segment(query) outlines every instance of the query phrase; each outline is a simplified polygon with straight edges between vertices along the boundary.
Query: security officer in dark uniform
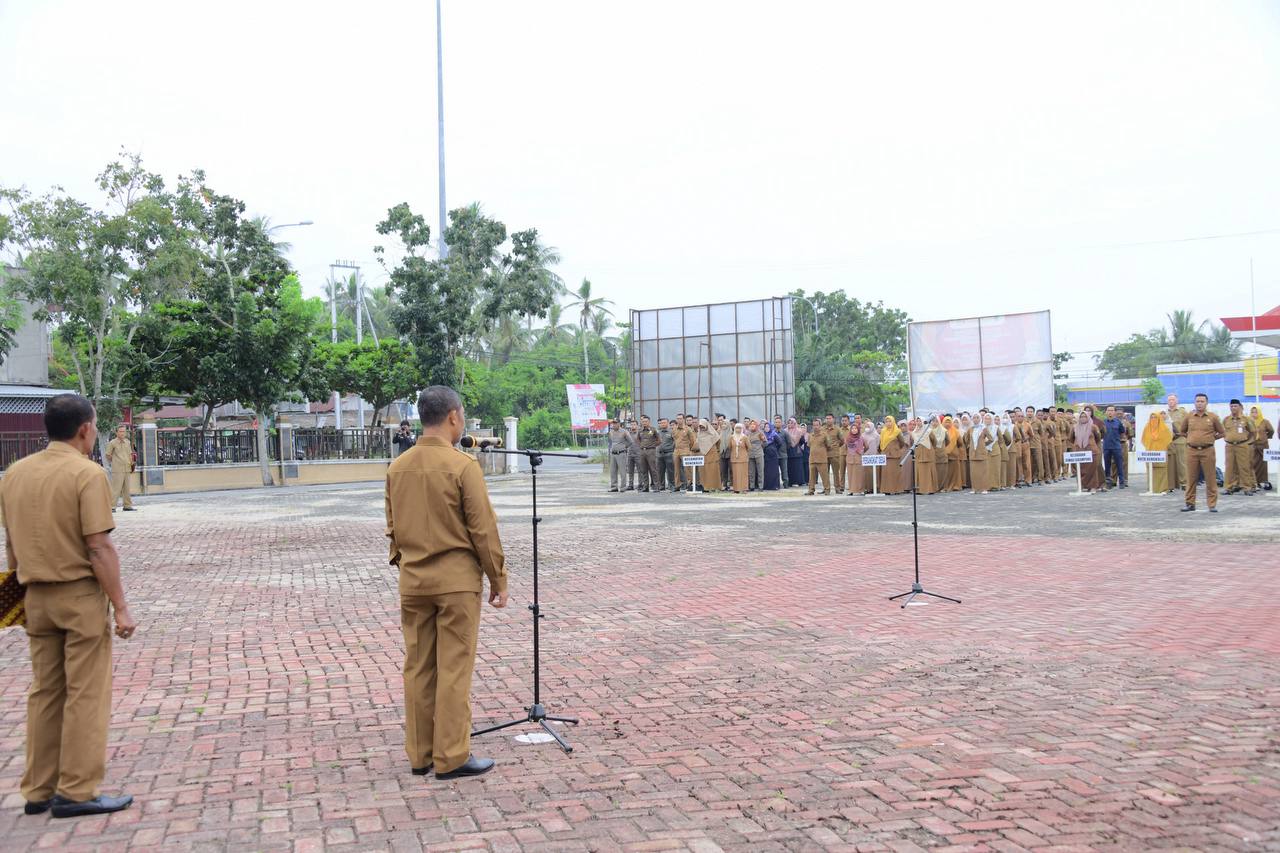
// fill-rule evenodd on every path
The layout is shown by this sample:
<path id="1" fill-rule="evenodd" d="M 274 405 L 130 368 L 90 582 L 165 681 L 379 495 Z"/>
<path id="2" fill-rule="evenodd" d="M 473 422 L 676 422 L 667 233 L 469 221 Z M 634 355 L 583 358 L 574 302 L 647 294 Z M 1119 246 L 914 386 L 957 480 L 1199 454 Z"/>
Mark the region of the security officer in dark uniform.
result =
<path id="1" fill-rule="evenodd" d="M 657 430 L 652 427 L 650 416 L 642 415 L 641 425 L 637 435 L 637 441 L 639 452 L 640 473 L 638 490 L 645 492 L 656 491 L 660 489 L 658 478 L 658 450 L 661 440 Z"/>
<path id="2" fill-rule="evenodd" d="M 677 486 L 674 474 L 674 438 L 668 420 L 660 417 L 658 425 L 659 443 L 657 456 L 658 462 L 658 490 L 663 491 L 675 491 Z"/>

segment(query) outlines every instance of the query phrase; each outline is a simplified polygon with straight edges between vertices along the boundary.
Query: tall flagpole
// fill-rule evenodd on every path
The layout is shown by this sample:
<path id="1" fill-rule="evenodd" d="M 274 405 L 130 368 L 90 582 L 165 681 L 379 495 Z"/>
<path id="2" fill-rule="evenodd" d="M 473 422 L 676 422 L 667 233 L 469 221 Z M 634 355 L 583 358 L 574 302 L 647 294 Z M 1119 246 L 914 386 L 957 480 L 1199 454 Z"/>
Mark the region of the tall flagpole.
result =
<path id="1" fill-rule="evenodd" d="M 437 46 L 437 93 L 438 123 L 438 176 L 439 198 L 439 229 L 437 237 L 439 258 L 443 259 L 447 256 L 448 250 L 444 237 L 446 222 L 446 195 L 445 170 L 443 76 L 442 53 L 441 0 L 436 0 Z"/>

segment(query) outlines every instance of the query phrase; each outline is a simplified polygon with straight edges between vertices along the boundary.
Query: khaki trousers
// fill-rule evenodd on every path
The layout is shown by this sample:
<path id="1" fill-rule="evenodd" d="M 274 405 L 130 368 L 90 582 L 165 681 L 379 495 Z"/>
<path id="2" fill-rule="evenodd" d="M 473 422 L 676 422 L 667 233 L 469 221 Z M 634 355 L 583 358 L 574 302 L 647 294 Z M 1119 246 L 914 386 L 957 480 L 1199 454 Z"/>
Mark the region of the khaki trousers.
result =
<path id="1" fill-rule="evenodd" d="M 78 802 L 95 798 L 105 774 L 106 747 L 111 698 L 111 631 L 107 599 L 95 577 L 64 583 L 34 583 L 27 586 L 25 602 L 33 678 L 28 698 L 26 766 L 20 790 L 27 801 L 45 801 L 57 794 Z"/>
<path id="2" fill-rule="evenodd" d="M 131 491 L 131 476 L 127 469 L 119 471 L 113 470 L 110 478 L 113 509 L 117 500 L 123 499 L 123 507 L 132 508 Z"/>
<path id="3" fill-rule="evenodd" d="M 1234 444 L 1227 442 L 1225 449 L 1226 464 L 1225 479 L 1225 488 L 1230 489 L 1238 489 L 1253 490 L 1256 486 L 1253 465 L 1253 450 L 1251 441 Z"/>
<path id="4" fill-rule="evenodd" d="M 1216 461 L 1213 447 L 1197 449 L 1188 446 L 1186 451 L 1187 473 L 1185 496 L 1186 505 L 1194 507 L 1196 503 L 1196 496 L 1199 477 L 1203 471 L 1205 481 L 1207 505 L 1211 508 L 1216 507 L 1218 494 L 1216 479 Z"/>
<path id="5" fill-rule="evenodd" d="M 1169 486 L 1171 490 L 1186 487 L 1186 459 L 1187 445 L 1185 439 L 1175 439 L 1169 450 L 1168 458 Z"/>
<path id="6" fill-rule="evenodd" d="M 846 473 L 847 453 L 840 453 L 831 457 L 832 479 L 836 490 L 839 494 L 844 491 L 846 486 Z"/>
<path id="7" fill-rule="evenodd" d="M 406 751 L 412 768 L 422 768 L 433 763 L 436 773 L 446 773 L 464 764 L 470 755 L 471 715 L 469 701 L 476 649 L 482 595 L 475 592 L 456 592 L 429 596 L 402 596 L 402 629 L 407 650 L 403 672 L 406 713 Z"/>
<path id="8" fill-rule="evenodd" d="M 810 461 L 809 468 L 809 487 L 808 494 L 814 494 L 819 478 L 822 480 L 823 494 L 830 494 L 830 483 L 828 477 L 829 462 L 825 461 L 819 462 Z"/>
<path id="9" fill-rule="evenodd" d="M 1036 444 L 1030 446 L 1031 460 L 1032 464 L 1027 481 L 1028 483 L 1039 482 L 1043 480 L 1043 471 L 1040 447 Z"/>
<path id="10" fill-rule="evenodd" d="M 1021 481 L 1028 484 L 1032 483 L 1032 464 L 1030 444 L 1026 442 L 1019 447 L 1020 461 L 1018 475 Z"/>

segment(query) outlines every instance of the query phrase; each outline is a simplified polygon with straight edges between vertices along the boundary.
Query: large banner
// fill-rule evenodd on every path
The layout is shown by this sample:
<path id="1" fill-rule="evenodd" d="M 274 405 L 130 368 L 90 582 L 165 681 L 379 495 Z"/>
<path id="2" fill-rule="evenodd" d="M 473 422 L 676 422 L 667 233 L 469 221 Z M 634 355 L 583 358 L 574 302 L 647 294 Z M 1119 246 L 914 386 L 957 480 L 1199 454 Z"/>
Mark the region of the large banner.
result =
<path id="1" fill-rule="evenodd" d="M 571 420 L 571 428 L 603 431 L 608 427 L 608 421 L 604 396 L 604 388 L 602 384 L 571 384 L 566 386 Z"/>
<path id="2" fill-rule="evenodd" d="M 1049 406 L 1054 400 L 1050 312 L 1041 312 L 914 323 L 908 324 L 908 354 L 913 412 L 921 416 L 939 412 L 971 411 L 984 407 L 1001 410 L 1015 406 Z"/>

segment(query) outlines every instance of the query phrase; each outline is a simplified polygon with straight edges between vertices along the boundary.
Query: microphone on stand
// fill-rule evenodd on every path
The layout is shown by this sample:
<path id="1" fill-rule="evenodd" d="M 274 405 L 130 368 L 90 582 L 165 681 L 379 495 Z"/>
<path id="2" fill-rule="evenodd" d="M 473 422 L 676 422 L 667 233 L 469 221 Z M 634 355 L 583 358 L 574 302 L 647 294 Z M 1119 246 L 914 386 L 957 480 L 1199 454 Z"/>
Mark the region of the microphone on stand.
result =
<path id="1" fill-rule="evenodd" d="M 463 435 L 459 442 L 460 447 L 468 449 L 477 448 L 482 450 L 494 447 L 500 448 L 504 445 L 501 437 L 479 437 L 468 435 Z"/>

